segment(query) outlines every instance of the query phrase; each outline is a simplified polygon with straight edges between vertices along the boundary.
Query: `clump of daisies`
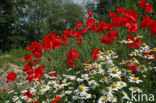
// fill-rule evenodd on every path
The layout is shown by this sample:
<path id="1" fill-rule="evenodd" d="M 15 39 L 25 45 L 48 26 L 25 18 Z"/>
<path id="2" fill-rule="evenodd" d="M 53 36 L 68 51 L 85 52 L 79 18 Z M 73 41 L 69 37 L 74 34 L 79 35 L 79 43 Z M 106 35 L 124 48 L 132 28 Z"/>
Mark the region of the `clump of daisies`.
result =
<path id="1" fill-rule="evenodd" d="M 123 60 L 120 64 L 116 64 L 113 62 L 119 58 L 113 50 L 110 50 L 105 52 L 99 51 L 97 55 L 97 59 L 92 63 L 90 64 L 84 63 L 84 72 L 80 72 L 80 71 L 77 72 L 73 75 L 67 74 L 57 75 L 57 72 L 55 72 L 45 73 L 41 81 L 33 80 L 35 81 L 28 84 L 27 82 L 19 83 L 22 89 L 20 92 L 15 91 L 11 91 L 8 93 L 13 95 L 12 99 L 6 101 L 7 103 L 11 102 L 16 103 L 31 103 L 35 102 L 44 103 L 52 103 L 52 101 L 54 101 L 58 100 L 59 103 L 74 103 L 78 102 L 89 103 L 114 103 L 121 102 L 122 98 L 126 93 L 127 97 L 131 92 L 144 92 L 141 88 L 141 83 L 144 81 L 137 75 L 136 71 L 142 73 L 146 73 L 142 72 L 146 66 L 141 65 L 139 61 L 135 58 L 132 58 L 128 60 Z M 146 72 L 149 70 L 151 69 L 146 69 Z M 69 69 L 69 73 L 71 69 Z M 125 101 L 129 101 L 128 99 Z"/>

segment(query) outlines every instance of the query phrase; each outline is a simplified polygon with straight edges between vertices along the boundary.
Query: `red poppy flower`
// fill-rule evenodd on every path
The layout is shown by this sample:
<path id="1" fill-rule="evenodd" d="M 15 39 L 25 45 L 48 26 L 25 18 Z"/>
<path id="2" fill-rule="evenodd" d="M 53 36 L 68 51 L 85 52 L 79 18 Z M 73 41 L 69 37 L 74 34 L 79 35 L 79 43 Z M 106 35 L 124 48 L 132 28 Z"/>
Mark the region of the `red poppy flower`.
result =
<path id="1" fill-rule="evenodd" d="M 35 78 L 38 79 L 39 82 L 42 76 L 45 72 L 46 71 L 44 71 L 42 66 L 39 66 L 38 68 L 34 70 Z"/>
<path id="2" fill-rule="evenodd" d="M 100 50 L 101 49 L 94 49 L 93 53 L 92 51 L 93 59 L 94 60 L 95 60 L 99 57 L 97 55 Z"/>
<path id="3" fill-rule="evenodd" d="M 32 102 L 35 103 L 39 103 L 37 100 L 36 102 Z"/>
<path id="4" fill-rule="evenodd" d="M 89 17 L 93 17 L 93 15 L 91 11 L 88 12 Z"/>
<path id="5" fill-rule="evenodd" d="M 32 56 L 30 55 L 25 55 L 24 57 L 25 61 L 31 60 L 32 58 Z"/>
<path id="6" fill-rule="evenodd" d="M 125 15 L 127 12 L 127 10 L 123 8 L 117 8 L 117 12 L 122 15 Z"/>
<path id="7" fill-rule="evenodd" d="M 153 7 L 148 3 L 147 2 L 144 9 L 144 13 L 153 13 Z"/>
<path id="8" fill-rule="evenodd" d="M 126 26 L 128 30 L 128 33 L 133 33 L 137 32 L 139 28 L 137 24 L 130 23 L 126 23 Z"/>
<path id="9" fill-rule="evenodd" d="M 114 30 L 116 31 L 111 31 L 109 32 L 110 34 L 111 39 L 114 40 L 118 37 L 117 36 L 118 31 Z"/>
<path id="10" fill-rule="evenodd" d="M 68 60 L 78 60 L 79 58 L 79 52 L 76 52 L 76 50 L 69 50 L 68 53 Z"/>
<path id="11" fill-rule="evenodd" d="M 87 29 L 83 28 L 82 28 L 81 32 L 82 34 L 87 33 Z"/>
<path id="12" fill-rule="evenodd" d="M 51 103 L 58 103 L 61 99 L 61 97 L 60 96 L 56 96 L 54 100 L 53 99 Z"/>
<path id="13" fill-rule="evenodd" d="M 150 33 L 154 35 L 156 35 L 156 21 L 153 21 L 151 25 L 150 26 Z"/>
<path id="14" fill-rule="evenodd" d="M 3 89 L 3 92 L 6 93 L 7 91 L 7 89 Z"/>
<path id="15" fill-rule="evenodd" d="M 139 3 L 138 7 L 140 8 L 144 8 L 146 5 L 146 0 L 140 0 L 138 1 Z"/>
<path id="16" fill-rule="evenodd" d="M 84 42 L 82 40 L 78 40 L 77 42 L 78 44 L 82 44 Z"/>
<path id="17" fill-rule="evenodd" d="M 105 36 L 101 39 L 102 43 L 107 44 L 112 44 L 112 39 L 110 35 L 109 34 L 105 34 Z"/>
<path id="18" fill-rule="evenodd" d="M 24 93 L 24 96 L 27 96 L 29 98 L 33 98 L 34 96 L 34 94 L 30 93 L 30 91 L 31 90 L 27 89 L 27 92 Z"/>
<path id="19" fill-rule="evenodd" d="M 50 73 L 51 76 L 55 76 L 56 77 L 58 73 L 56 72 L 52 73 Z"/>
<path id="20" fill-rule="evenodd" d="M 74 60 L 68 60 L 66 63 L 67 65 L 71 67 L 75 67 L 75 65 L 73 61 Z"/>
<path id="21" fill-rule="evenodd" d="M 137 48 L 141 46 L 142 44 L 141 39 L 136 37 L 132 35 L 130 36 L 128 36 L 128 40 L 131 40 L 132 43 L 127 43 L 127 47 L 132 48 Z"/>
<path id="22" fill-rule="evenodd" d="M 56 102 L 58 102 L 62 99 L 61 98 L 60 96 L 56 96 L 55 99 Z"/>
<path id="23" fill-rule="evenodd" d="M 80 22 L 75 23 L 78 25 L 76 26 L 83 26 L 83 24 L 84 23 Z"/>
<path id="24" fill-rule="evenodd" d="M 131 64 L 127 63 L 126 62 L 126 66 L 127 66 L 129 70 L 131 70 L 135 72 L 137 71 L 137 65 L 134 63 Z"/>
<path id="25" fill-rule="evenodd" d="M 10 82 L 14 81 L 16 78 L 16 73 L 9 73 L 6 78 L 7 78 L 7 83 Z"/>
<path id="26" fill-rule="evenodd" d="M 150 16 L 145 16 L 147 17 L 143 16 L 143 21 L 141 22 L 141 26 L 142 28 L 146 28 L 152 24 L 153 22 L 154 21 L 150 19 Z"/>
<path id="27" fill-rule="evenodd" d="M 51 59 L 52 58 L 48 57 L 48 61 L 51 61 Z"/>

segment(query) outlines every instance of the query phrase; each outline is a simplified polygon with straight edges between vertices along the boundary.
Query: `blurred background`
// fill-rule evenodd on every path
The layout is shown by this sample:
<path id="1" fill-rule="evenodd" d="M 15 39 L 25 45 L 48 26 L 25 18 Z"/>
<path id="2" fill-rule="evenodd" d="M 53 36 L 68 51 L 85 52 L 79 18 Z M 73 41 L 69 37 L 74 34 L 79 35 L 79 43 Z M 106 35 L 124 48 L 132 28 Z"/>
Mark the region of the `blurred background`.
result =
<path id="1" fill-rule="evenodd" d="M 0 54 L 4 52 L 8 51 L 12 49 L 17 49 L 21 48 L 23 49 L 33 41 L 38 41 L 42 39 L 47 33 L 56 33 L 60 36 L 64 29 L 71 29 L 76 23 L 78 21 L 84 22 L 86 20 L 88 11 L 92 11 L 97 22 L 98 21 L 100 20 L 109 21 L 108 12 L 111 11 L 115 11 L 117 7 L 136 8 L 137 10 L 136 4 L 138 4 L 133 2 L 138 2 L 138 0 L 0 0 Z M 149 2 L 151 2 L 155 5 L 156 1 L 154 0 L 149 0 Z"/>

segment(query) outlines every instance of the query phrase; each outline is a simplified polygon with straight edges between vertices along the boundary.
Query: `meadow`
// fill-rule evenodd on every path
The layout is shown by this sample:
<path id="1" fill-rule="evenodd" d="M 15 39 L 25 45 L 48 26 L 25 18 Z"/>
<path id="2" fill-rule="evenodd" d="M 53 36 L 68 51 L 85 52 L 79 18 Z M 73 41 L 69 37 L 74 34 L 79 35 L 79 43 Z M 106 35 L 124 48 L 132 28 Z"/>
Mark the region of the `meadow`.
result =
<path id="1" fill-rule="evenodd" d="M 140 0 L 138 4 L 138 8 L 134 10 L 127 8 L 119 8 L 114 12 L 109 12 L 110 19 L 110 23 L 103 21 L 95 22 L 93 13 L 88 11 L 88 18 L 85 23 L 77 22 L 73 30 L 64 30 L 61 36 L 54 33 L 50 33 L 43 38 L 41 42 L 33 42 L 25 49 L 28 51 L 12 51 L 9 57 L 2 60 L 0 59 L 0 65 L 4 64 L 5 60 L 20 66 L 22 64 L 26 64 L 22 68 L 22 72 L 17 74 L 16 71 L 9 73 L 5 79 L 6 83 L 10 87 L 2 89 L 4 90 L 0 92 L 0 103 L 151 103 L 155 103 L 155 96 L 141 101 L 131 99 L 132 93 L 141 94 L 156 94 L 156 75 L 155 77 L 156 67 L 156 21 L 149 17 L 153 12 L 152 5 L 144 0 Z M 24 61 L 19 60 L 15 61 L 15 58 L 24 56 Z M 26 77 L 25 79 L 19 80 L 18 75 Z"/>

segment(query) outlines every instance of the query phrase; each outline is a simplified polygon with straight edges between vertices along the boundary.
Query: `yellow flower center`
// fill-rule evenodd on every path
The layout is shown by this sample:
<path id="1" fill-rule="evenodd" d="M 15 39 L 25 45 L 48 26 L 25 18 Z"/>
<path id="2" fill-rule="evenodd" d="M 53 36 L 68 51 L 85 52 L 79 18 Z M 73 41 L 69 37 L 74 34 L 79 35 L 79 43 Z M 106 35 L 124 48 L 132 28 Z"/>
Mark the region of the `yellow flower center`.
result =
<path id="1" fill-rule="evenodd" d="M 133 90 L 136 91 L 139 89 L 136 87 L 134 87 Z"/>
<path id="2" fill-rule="evenodd" d="M 145 65 L 141 65 L 142 68 L 145 68 Z"/>
<path id="3" fill-rule="evenodd" d="M 46 86 L 45 84 L 43 87 L 44 89 L 48 87 Z"/>
<path id="4" fill-rule="evenodd" d="M 96 72 L 100 72 L 99 71 L 97 68 Z"/>
<path id="5" fill-rule="evenodd" d="M 90 84 L 93 86 L 96 84 L 93 82 Z"/>
<path id="6" fill-rule="evenodd" d="M 148 54 L 147 57 L 148 57 L 152 56 Z"/>
<path id="7" fill-rule="evenodd" d="M 146 45 L 146 43 L 141 44 L 145 47 Z"/>
<path id="8" fill-rule="evenodd" d="M 84 77 L 87 77 L 87 75 L 84 75 Z"/>
<path id="9" fill-rule="evenodd" d="M 122 42 L 125 42 L 125 40 L 122 40 Z"/>
<path id="10" fill-rule="evenodd" d="M 117 74 L 118 70 L 117 69 L 113 69 L 112 72 L 113 74 Z"/>
<path id="11" fill-rule="evenodd" d="M 101 52 L 102 51 L 98 51 L 99 55 Z"/>
<path id="12" fill-rule="evenodd" d="M 103 78 L 102 77 L 102 81 L 105 81 L 107 79 Z"/>
<path id="13" fill-rule="evenodd" d="M 114 101 L 114 100 L 113 96 L 111 99 L 110 97 L 110 101 Z"/>
<path id="14" fill-rule="evenodd" d="M 138 79 L 139 78 L 135 77 L 134 76 L 133 81 L 137 81 Z"/>
<path id="15" fill-rule="evenodd" d="M 136 53 L 137 56 L 140 56 L 140 53 Z"/>
<path id="16" fill-rule="evenodd" d="M 153 48 L 153 50 L 156 50 L 156 48 Z"/>
<path id="17" fill-rule="evenodd" d="M 106 102 L 104 101 L 107 99 L 103 98 L 101 100 L 102 102 Z"/>
<path id="18" fill-rule="evenodd" d="M 84 86 L 79 86 L 79 90 L 82 91 L 84 90 Z"/>
<path id="19" fill-rule="evenodd" d="M 112 84 L 112 86 L 113 88 L 117 88 L 117 84 L 113 83 L 115 84 Z"/>
<path id="20" fill-rule="evenodd" d="M 132 60 L 128 60 L 128 63 L 132 63 Z"/>
<path id="21" fill-rule="evenodd" d="M 105 90 L 108 91 L 109 91 L 109 87 L 106 87 Z"/>
<path id="22" fill-rule="evenodd" d="M 132 39 L 128 39 L 128 42 L 132 41 L 130 40 Z"/>
<path id="23" fill-rule="evenodd" d="M 136 37 L 140 38 L 140 35 L 136 35 Z"/>
<path id="24" fill-rule="evenodd" d="M 132 50 L 131 54 L 135 54 L 134 53 Z"/>
<path id="25" fill-rule="evenodd" d="M 122 83 L 120 83 L 121 86 L 125 86 L 124 85 L 123 81 Z"/>
<path id="26" fill-rule="evenodd" d="M 107 55 L 103 55 L 104 58 L 107 58 Z"/>
<path id="27" fill-rule="evenodd" d="M 85 94 L 84 97 L 88 97 L 88 94 Z"/>
<path id="28" fill-rule="evenodd" d="M 108 52 L 112 53 L 114 51 L 111 50 Z"/>

